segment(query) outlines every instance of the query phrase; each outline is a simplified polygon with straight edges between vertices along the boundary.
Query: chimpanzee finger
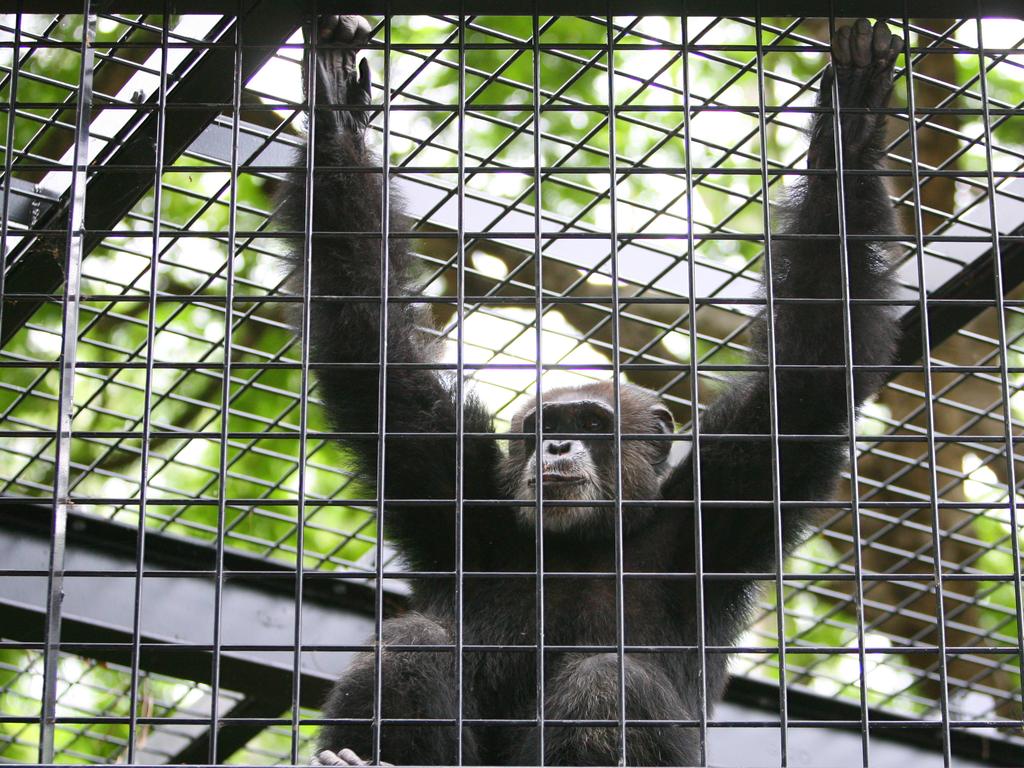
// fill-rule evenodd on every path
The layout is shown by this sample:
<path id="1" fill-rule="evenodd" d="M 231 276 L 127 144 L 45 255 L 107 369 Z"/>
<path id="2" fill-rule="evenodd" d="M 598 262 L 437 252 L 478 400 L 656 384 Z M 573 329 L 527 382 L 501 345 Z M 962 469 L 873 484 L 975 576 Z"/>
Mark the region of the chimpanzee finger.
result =
<path id="1" fill-rule="evenodd" d="M 364 103 L 369 104 L 371 100 L 371 86 L 372 82 L 370 65 L 366 58 L 362 58 L 359 62 L 359 76 L 358 80 L 361 92 L 361 99 Z"/>

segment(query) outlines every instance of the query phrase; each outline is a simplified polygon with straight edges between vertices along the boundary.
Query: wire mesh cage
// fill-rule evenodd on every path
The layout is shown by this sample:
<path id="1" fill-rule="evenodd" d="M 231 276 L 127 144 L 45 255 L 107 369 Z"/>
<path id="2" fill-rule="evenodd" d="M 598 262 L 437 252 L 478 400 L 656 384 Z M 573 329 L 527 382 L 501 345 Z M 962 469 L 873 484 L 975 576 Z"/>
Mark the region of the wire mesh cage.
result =
<path id="1" fill-rule="evenodd" d="M 2 762 L 304 764 L 313 752 L 327 690 L 362 651 L 380 667 L 382 622 L 406 611 L 419 582 L 451 576 L 462 595 L 478 560 L 460 552 L 452 574 L 419 570 L 390 545 L 386 483 L 361 483 L 352 439 L 394 446 L 383 407 L 374 433 L 344 435 L 325 410 L 324 371 L 306 336 L 317 301 L 336 306 L 358 298 L 315 296 L 302 275 L 323 232 L 282 226 L 285 190 L 309 144 L 310 102 L 317 16 L 301 5 L 242 2 L 221 9 L 94 4 L 50 15 L 20 5 L 0 20 L 0 133 L 3 151 L 0 305 L 0 754 Z M 390 238 L 373 240 L 384 264 L 390 247 L 409 247 L 417 284 L 369 297 L 377 312 L 426 307 L 441 359 L 426 367 L 492 412 L 503 456 L 514 439 L 517 412 L 543 388 L 639 385 L 658 394 L 675 419 L 670 462 L 700 459 L 702 412 L 740 377 L 777 364 L 748 356 L 766 309 L 788 300 L 761 288 L 761 272 L 788 237 L 774 233 L 787 197 L 808 173 L 808 122 L 833 108 L 820 106 L 833 35 L 848 23 L 824 2 L 815 16 L 785 16 L 753 2 L 725 18 L 711 4 L 689 3 L 680 15 L 538 16 L 513 4 L 499 15 L 375 11 L 361 53 L 373 75 L 368 104 L 354 106 L 376 161 L 361 171 L 391 180 L 376 205 Z M 842 306 L 887 310 L 902 332 L 881 387 L 833 442 L 852 455 L 832 496 L 820 498 L 806 542 L 764 574 L 734 648 L 706 640 L 659 650 L 729 656 L 730 682 L 719 707 L 698 676 L 700 706 L 659 724 L 692 731 L 702 765 L 1024 765 L 1019 447 L 1024 414 L 1024 22 L 982 5 L 957 11 L 910 4 L 885 22 L 906 41 L 885 115 L 884 177 L 899 230 L 870 238 L 887 250 L 897 290 L 883 300 L 843 294 Z M 538 666 L 533 715 L 503 720 L 458 707 L 457 728 L 543 729 L 544 634 L 559 636 L 544 607 L 547 578 L 571 582 L 581 574 L 537 571 L 501 576 L 533 580 L 541 618 L 522 643 Z M 620 523 L 607 594 L 620 617 L 613 645 L 621 686 L 615 751 L 628 760 L 625 656 L 659 651 L 627 644 L 623 521 L 633 508 L 620 489 L 609 502 Z M 461 468 L 484 443 L 460 418 L 452 436 Z M 452 646 L 458 657 L 506 650 L 462 637 L 463 598 Z M 675 577 L 698 595 L 717 575 L 697 570 Z M 771 514 L 780 528 L 786 508 L 776 475 Z M 348 368 L 404 370 L 385 355 Z M 627 433 L 609 425 L 620 467 Z M 379 735 L 384 716 L 378 703 L 366 721 Z M 390 198 L 402 201 L 405 216 L 388 220 Z M 544 525 L 532 524 L 542 564 Z M 869 238 L 839 229 L 848 247 Z M 582 585 L 573 615 L 589 611 Z"/>

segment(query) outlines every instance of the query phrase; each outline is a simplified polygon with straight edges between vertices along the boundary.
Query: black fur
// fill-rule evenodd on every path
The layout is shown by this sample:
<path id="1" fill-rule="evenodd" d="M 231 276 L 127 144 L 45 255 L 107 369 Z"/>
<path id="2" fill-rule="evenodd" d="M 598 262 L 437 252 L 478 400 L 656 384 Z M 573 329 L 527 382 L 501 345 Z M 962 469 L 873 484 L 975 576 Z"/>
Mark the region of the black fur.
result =
<path id="1" fill-rule="evenodd" d="M 378 362 L 382 242 L 339 233 L 380 232 L 382 188 L 378 174 L 320 170 L 314 181 L 310 344 L 313 362 Z M 702 508 L 704 572 L 772 572 L 776 563 L 768 373 L 757 373 L 736 382 L 700 419 L 701 492 L 703 501 L 764 501 L 761 506 L 708 505 Z M 467 650 L 463 658 L 462 712 L 465 718 L 537 718 L 537 603 L 534 577 L 464 576 L 462 637 L 465 644 L 519 644 L 522 652 Z M 451 577 L 413 579 L 412 613 L 385 621 L 381 713 L 385 718 L 456 718 L 457 684 L 454 650 L 456 581 Z M 457 496 L 455 438 L 388 436 L 386 443 L 384 531 L 416 570 L 454 572 L 458 523 L 454 504 L 402 504 L 402 499 L 452 500 Z M 776 373 L 778 428 L 781 434 L 844 435 L 848 421 L 845 373 L 819 367 L 844 363 L 843 311 L 839 303 L 779 305 L 773 314 L 776 362 L 816 367 Z M 544 585 L 545 646 L 616 646 L 616 579 L 614 538 L 613 511 L 602 511 L 589 525 L 544 533 L 544 572 L 594 572 L 589 579 L 547 576 Z M 678 506 L 626 510 L 623 547 L 626 572 L 692 572 L 695 568 L 692 462 L 660 469 L 653 443 L 625 442 L 623 461 L 625 497 L 679 500 Z M 463 471 L 462 566 L 465 571 L 535 573 L 535 533 L 512 509 L 472 503 L 509 496 L 509 477 L 521 471 L 528 452 L 514 448 L 507 458 L 495 439 L 466 439 Z M 544 658 L 545 719 L 617 721 L 619 711 L 619 666 L 615 654 L 547 651 Z M 682 721 L 698 717 L 702 682 L 696 652 L 626 654 L 626 718 Z M 893 62 L 903 42 L 863 22 L 837 36 L 819 104 L 830 105 L 833 76 L 845 106 L 883 106 L 889 94 Z M 640 645 L 693 645 L 697 642 L 694 581 L 652 577 L 624 581 L 625 642 Z M 848 453 L 843 442 L 780 441 L 781 499 L 808 502 L 808 509 L 788 507 L 783 511 L 782 549 L 789 553 L 802 539 L 815 502 L 829 498 Z M 387 367 L 386 431 L 453 433 L 457 425 L 453 379 L 429 370 Z M 839 237 L 800 242 L 772 240 L 774 297 L 841 297 Z M 378 369 L 320 369 L 320 392 L 336 430 L 375 433 L 378 428 Z M 451 724 L 385 724 L 380 758 L 399 764 L 452 764 L 458 738 Z M 754 580 L 718 578 L 704 583 L 706 644 L 731 645 L 745 629 L 756 590 Z M 540 764 L 535 726 L 467 726 L 461 736 L 465 764 Z M 839 235 L 835 174 L 809 177 L 785 201 L 780 232 Z M 619 747 L 616 727 L 595 725 L 546 727 L 544 760 L 550 764 L 615 765 Z M 699 760 L 697 730 L 663 725 L 626 730 L 629 764 L 690 766 Z M 314 166 L 376 166 L 363 141 L 364 121 L 318 108 Z M 894 215 L 878 176 L 846 176 L 845 224 L 850 234 L 886 234 L 894 231 Z M 885 365 L 893 355 L 896 327 L 891 311 L 877 306 L 851 306 L 854 363 Z M 408 302 L 388 305 L 388 362 L 436 362 L 437 345 L 416 327 L 429 319 Z M 373 655 L 358 659 L 324 704 L 326 718 L 368 718 L 373 711 Z M 892 287 L 882 246 L 853 239 L 846 244 L 851 297 L 886 297 Z M 876 168 L 881 163 L 884 118 L 859 112 L 842 116 L 845 168 Z M 368 70 L 356 75 L 353 52 L 318 69 L 318 105 L 367 103 Z M 658 433 L 665 426 L 652 393 L 624 385 L 622 430 Z M 322 728 L 320 748 L 371 756 L 371 728 L 365 724 L 337 723 Z M 813 168 L 834 168 L 833 115 L 814 118 L 810 156 Z M 390 295 L 411 291 L 412 259 L 404 239 L 389 241 Z M 343 443 L 368 485 L 374 482 L 378 440 L 353 438 Z M 720 699 L 727 680 L 727 655 L 713 652 L 706 657 L 708 705 Z M 491 433 L 491 414 L 469 393 L 464 404 L 464 431 Z M 303 230 L 303 173 L 297 170 L 284 222 Z M 882 373 L 858 371 L 853 399 L 860 405 L 882 383 Z M 766 360 L 766 322 L 753 334 L 757 360 Z M 351 41 L 352 24 L 339 24 L 336 17 L 324 24 L 342 30 L 333 40 Z M 315 298 L 362 295 L 365 302 L 319 300 Z M 545 397 L 545 402 L 579 396 L 563 390 Z M 761 440 L 728 440 L 730 434 L 761 435 Z M 608 399 L 607 384 L 585 394 Z M 392 227 L 401 220 L 400 206 L 392 205 Z M 426 652 L 400 649 L 409 646 L 443 646 Z"/>

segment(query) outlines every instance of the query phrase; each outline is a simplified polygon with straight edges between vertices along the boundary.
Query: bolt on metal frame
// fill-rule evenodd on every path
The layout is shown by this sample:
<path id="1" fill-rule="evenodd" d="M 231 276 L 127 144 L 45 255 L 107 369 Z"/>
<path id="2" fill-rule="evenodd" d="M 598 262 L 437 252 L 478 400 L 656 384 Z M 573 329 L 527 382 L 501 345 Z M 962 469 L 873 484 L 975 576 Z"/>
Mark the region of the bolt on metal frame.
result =
<path id="1" fill-rule="evenodd" d="M 345 631 L 342 643 L 308 629 L 332 592 L 370 596 L 338 610 L 368 620 L 376 637 L 409 579 L 455 576 L 460 600 L 454 651 L 459 681 L 457 729 L 475 724 L 461 704 L 463 653 L 495 650 L 463 642 L 461 597 L 467 572 L 461 562 L 462 461 L 457 462 L 458 563 L 454 574 L 409 574 L 387 548 L 383 474 L 387 442 L 404 436 L 385 431 L 385 376 L 380 376 L 377 485 L 370 497 L 357 490 L 318 414 L 312 372 L 343 364 L 311 363 L 306 332 L 294 338 L 285 311 L 309 324 L 313 175 L 324 171 L 308 152 L 303 293 L 295 296 L 269 267 L 289 234 L 272 228 L 276 203 L 259 188 L 278 185 L 314 114 L 304 102 L 269 91 L 260 74 L 301 61 L 303 13 L 236 1 L 218 17 L 171 17 L 166 2 L 141 14 L 102 14 L 87 0 L 77 14 L 48 18 L 18 13 L 0 22 L 0 110 L 5 117 L 0 282 L 0 543 L 50 541 L 46 563 L 27 553 L 0 568 L 0 691 L 19 700 L 40 681 L 38 715 L 0 713 L 0 756 L 15 759 L 31 746 L 39 762 L 221 761 L 233 753 L 252 763 L 305 762 L 325 681 L 313 661 L 372 649 L 379 693 L 381 648 Z M 425 296 L 392 295 L 383 270 L 379 367 L 409 365 L 386 359 L 388 307 L 409 300 L 434 305 L 454 359 L 431 367 L 452 374 L 460 405 L 467 386 L 486 387 L 501 418 L 555 374 L 652 380 L 685 423 L 672 440 L 691 449 L 699 472 L 699 409 L 721 381 L 758 365 L 735 362 L 753 314 L 786 300 L 753 295 L 756 270 L 772 261 L 771 200 L 800 170 L 801 152 L 775 153 L 770 136 L 792 136 L 810 117 L 819 75 L 798 75 L 784 57 L 808 53 L 822 64 L 838 9 L 823 3 L 823 24 L 768 17 L 770 3 L 748 4 L 751 18 L 691 18 L 699 2 L 661 28 L 637 18 L 595 14 L 572 21 L 592 33 L 575 42 L 558 38 L 559 17 L 528 16 L 529 31 L 461 7 L 417 21 L 384 8 L 364 53 L 380 65 L 369 129 L 382 150 L 382 264 L 392 238 L 414 238 L 428 278 Z M 986 5 L 936 31 L 917 20 L 910 0 L 889 24 L 913 41 L 896 84 L 906 103 L 890 108 L 889 166 L 895 204 L 913 219 L 907 233 L 891 239 L 906 291 L 892 303 L 907 331 L 886 392 L 913 403 L 904 412 L 871 411 L 875 432 L 850 415 L 848 499 L 824 500 L 819 541 L 763 575 L 767 597 L 738 651 L 737 674 L 777 684 L 775 714 L 746 724 L 701 710 L 678 724 L 699 730 L 703 760 L 715 762 L 716 740 L 745 725 L 777 730 L 779 761 L 793 760 L 793 740 L 812 728 L 853 728 L 859 735 L 859 761 L 867 766 L 884 738 L 916 739 L 935 748 L 946 766 L 966 752 L 1021 755 L 1020 670 L 1024 662 L 1017 465 L 1024 383 L 1024 142 L 1016 140 L 1024 95 L 1004 85 L 1024 68 L 1024 37 L 998 49 L 984 44 Z M 190 588 L 197 609 L 210 600 L 209 628 L 171 646 L 150 623 L 153 606 L 197 578 L 210 581 L 212 593 Z M 249 600 L 291 595 L 290 635 L 247 644 L 231 605 L 243 583 Z M 619 751 L 626 748 L 625 653 L 657 651 L 625 645 L 622 516 L 638 503 L 623 499 L 617 465 L 615 572 L 618 643 L 619 683 Z M 245 690 L 235 669 L 272 669 L 274 655 L 289 654 L 284 691 Z M 127 589 L 123 623 L 90 611 L 83 584 Z M 121 525 L 134 540 L 128 560 L 89 561 L 76 530 L 99 552 Z M 959 191 L 950 211 L 925 206 L 926 185 L 949 178 Z M 702 615 L 704 579 L 737 575 L 704 573 L 699 514 L 695 573 L 652 576 L 692 579 Z M 408 229 L 390 220 L 388 179 L 404 194 L 415 221 Z M 943 55 L 970 62 L 953 82 L 936 77 L 927 65 Z M 955 147 L 935 164 L 923 161 L 922 136 L 952 138 Z M 852 399 L 851 298 L 844 292 L 847 397 Z M 777 452 L 784 439 L 772 418 L 776 529 L 788 504 L 778 496 Z M 727 114 L 750 127 L 725 137 L 700 127 Z M 173 552 L 204 540 L 213 544 L 201 568 Z M 460 406 L 454 435 L 459 457 L 483 436 L 465 432 Z M 538 650 L 545 646 L 543 578 L 537 578 Z M 578 136 L 546 128 L 559 114 L 578 117 Z M 808 703 L 825 690 L 844 700 L 821 715 Z M 74 75 L 38 63 L 78 54 Z M 472 329 L 483 320 L 503 335 L 481 341 Z M 989 486 L 976 500 L 955 495 L 969 483 Z M 373 711 L 374 757 L 380 760 L 380 710 Z M 709 646 L 700 632 L 699 658 L 733 649 Z M 917 103 L 919 88 L 942 92 L 935 103 Z M 562 83 L 545 76 L 558 64 L 572 71 Z M 212 267 L 191 256 L 204 250 L 222 256 Z M 62 269 L 40 258 L 51 247 L 61 253 Z M 94 703 L 76 712 L 74 701 L 89 689 Z M 616 457 L 628 439 L 615 419 Z M 652 53 L 663 56 L 653 66 L 630 68 Z M 535 722 L 546 723 L 541 686 Z M 504 264 L 489 272 L 479 254 Z M 769 343 L 767 370 L 779 370 Z"/>

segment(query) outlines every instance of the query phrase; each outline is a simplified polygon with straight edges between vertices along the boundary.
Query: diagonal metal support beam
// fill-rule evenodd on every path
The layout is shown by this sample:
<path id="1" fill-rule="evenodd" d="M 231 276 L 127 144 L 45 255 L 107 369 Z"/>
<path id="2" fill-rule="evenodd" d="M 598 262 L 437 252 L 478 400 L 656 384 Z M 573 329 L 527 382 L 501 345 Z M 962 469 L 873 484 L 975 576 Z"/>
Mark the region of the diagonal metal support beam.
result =
<path id="1" fill-rule="evenodd" d="M 977 317 L 984 311 L 995 306 L 996 274 L 993 250 L 989 248 L 981 257 L 967 265 L 940 287 L 929 295 L 929 302 L 943 300 L 944 303 L 931 304 L 928 311 L 929 331 L 933 349 Z M 919 307 L 915 306 L 901 318 L 902 333 L 895 362 L 899 365 L 913 365 L 921 359 L 921 327 L 922 319 Z M 1004 243 L 1001 249 L 1002 295 L 1006 296 L 1024 282 L 1024 243 L 1018 239 Z M 1019 239 L 1024 233 L 1024 226 L 1020 226 L 1009 234 Z"/>
<path id="2" fill-rule="evenodd" d="M 241 749 L 253 738 L 266 728 L 260 723 L 236 723 L 219 731 L 217 741 L 217 753 L 213 761 L 213 765 L 223 765 L 236 752 Z M 235 704 L 223 717 L 234 719 L 257 718 L 280 715 L 279 706 L 282 702 L 269 697 L 247 696 Z M 173 756 L 166 760 L 167 765 L 199 765 L 208 761 L 211 739 L 211 730 L 206 729 Z M 219 724 L 213 727 L 221 729 Z"/>
<path id="3" fill-rule="evenodd" d="M 208 48 L 194 51 L 180 70 L 181 80 L 167 93 L 167 111 L 176 112 L 174 119 L 165 122 L 163 167 L 169 167 L 232 100 L 232 78 L 224 75 L 234 70 L 235 23 L 240 24 L 240 37 L 243 42 L 241 74 L 243 84 L 253 76 L 301 24 L 303 4 L 256 0 L 248 3 L 237 21 L 228 20 L 214 28 Z M 156 110 L 150 110 L 128 125 L 118 139 L 109 143 L 115 150 L 92 165 L 86 194 L 90 202 L 85 213 L 84 255 L 88 255 L 103 239 L 102 232 L 113 229 L 152 186 L 154 157 L 159 118 Z M 42 248 L 48 237 L 27 235 L 7 258 L 6 294 L 48 294 L 60 287 L 64 279 L 62 267 Z M 33 297 L 9 302 L 3 314 L 0 345 L 6 343 L 42 303 Z M 39 230 L 59 231 L 65 226 L 71 201 L 66 195 L 36 223 Z"/>

